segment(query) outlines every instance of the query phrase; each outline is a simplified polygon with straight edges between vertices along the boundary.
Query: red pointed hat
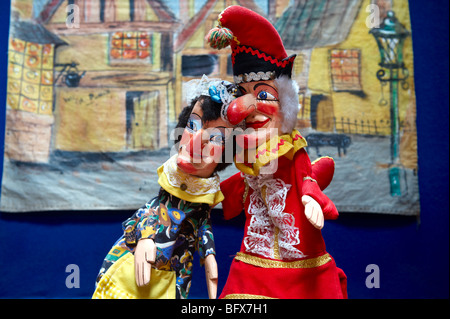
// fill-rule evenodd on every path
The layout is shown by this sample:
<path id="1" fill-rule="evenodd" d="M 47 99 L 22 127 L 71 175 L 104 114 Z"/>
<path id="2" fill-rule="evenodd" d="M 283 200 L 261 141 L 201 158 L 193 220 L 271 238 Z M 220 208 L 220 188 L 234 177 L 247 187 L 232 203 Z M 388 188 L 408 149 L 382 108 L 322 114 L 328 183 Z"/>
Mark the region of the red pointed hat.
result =
<path id="1" fill-rule="evenodd" d="M 232 57 L 233 71 L 236 83 L 275 79 L 281 75 L 286 75 L 291 76 L 293 63 L 296 55 L 288 56 L 286 52 L 280 36 L 272 24 L 264 17 L 247 8 L 235 5 L 227 8 L 219 15 L 217 27 L 210 30 L 206 38 L 213 48 L 220 49 L 230 45 L 232 50 Z"/>

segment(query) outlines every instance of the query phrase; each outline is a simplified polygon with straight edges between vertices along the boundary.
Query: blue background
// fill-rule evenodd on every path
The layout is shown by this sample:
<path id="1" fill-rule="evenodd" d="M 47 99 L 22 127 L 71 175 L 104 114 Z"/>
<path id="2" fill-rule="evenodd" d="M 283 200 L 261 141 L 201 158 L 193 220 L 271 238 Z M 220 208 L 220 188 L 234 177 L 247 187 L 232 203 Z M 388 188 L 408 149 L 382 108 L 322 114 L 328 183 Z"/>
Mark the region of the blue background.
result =
<path id="1" fill-rule="evenodd" d="M 417 100 L 417 115 L 421 214 L 420 222 L 414 217 L 365 214 L 342 214 L 337 221 L 327 222 L 323 231 L 328 250 L 348 275 L 348 290 L 350 298 L 449 298 L 449 160 L 449 149 L 448 42 L 448 1 L 415 1 L 410 2 L 415 63 L 415 85 Z M 132 211 L 69 211 L 14 214 L 0 212 L 0 298 L 90 298 L 94 289 L 94 281 L 103 258 L 113 242 L 120 234 L 120 223 L 131 215 Z M 242 217 L 232 222 L 223 222 L 220 209 L 213 212 L 213 222 L 219 256 L 219 293 L 224 285 L 232 257 L 239 249 L 243 234 Z M 0 142 L 4 140 L 4 124 L 7 72 L 7 49 L 9 25 L 9 1 L 0 1 L 0 85 L 1 117 Z M 204 271 L 199 267 L 197 258 L 195 262 L 194 278 L 190 298 L 207 298 Z M 368 289 L 365 284 L 368 264 L 377 264 L 380 270 L 380 288 Z M 65 267 L 70 264 L 77 264 L 80 270 L 80 288 L 67 288 L 65 284 L 68 274 Z"/>

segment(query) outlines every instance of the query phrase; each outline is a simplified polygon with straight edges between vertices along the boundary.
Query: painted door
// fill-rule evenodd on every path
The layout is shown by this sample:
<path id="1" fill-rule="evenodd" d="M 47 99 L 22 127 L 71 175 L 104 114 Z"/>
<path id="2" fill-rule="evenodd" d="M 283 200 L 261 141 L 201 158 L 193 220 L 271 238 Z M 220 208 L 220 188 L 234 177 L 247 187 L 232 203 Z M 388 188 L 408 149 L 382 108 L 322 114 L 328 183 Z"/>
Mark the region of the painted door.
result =
<path id="1" fill-rule="evenodd" d="M 131 148 L 135 150 L 154 150 L 159 148 L 159 120 L 158 122 L 160 105 L 159 92 L 157 91 L 153 91 L 149 92 L 142 92 L 139 94 L 133 94 L 132 101 L 133 99 L 133 105 L 134 117 L 131 124 Z"/>

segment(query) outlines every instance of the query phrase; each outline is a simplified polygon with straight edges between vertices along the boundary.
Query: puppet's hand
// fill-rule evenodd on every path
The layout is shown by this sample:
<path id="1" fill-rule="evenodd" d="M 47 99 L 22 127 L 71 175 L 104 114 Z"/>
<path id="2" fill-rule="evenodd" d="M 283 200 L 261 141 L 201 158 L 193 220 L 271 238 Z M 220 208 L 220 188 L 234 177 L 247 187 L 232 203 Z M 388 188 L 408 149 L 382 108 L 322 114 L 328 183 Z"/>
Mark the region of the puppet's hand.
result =
<path id="1" fill-rule="evenodd" d="M 207 285 L 209 298 L 212 299 L 216 299 L 217 295 L 218 273 L 218 269 L 216 260 L 214 255 L 210 253 L 205 259 L 205 269 Z"/>
<path id="2" fill-rule="evenodd" d="M 153 239 L 142 239 L 139 240 L 135 250 L 134 256 L 135 260 L 135 276 L 136 284 L 140 287 L 150 284 L 151 268 L 151 264 L 155 262 L 156 254 L 156 246 Z"/>
<path id="3" fill-rule="evenodd" d="M 318 229 L 322 229 L 324 225 L 324 217 L 322 209 L 317 201 L 315 200 L 311 197 L 307 195 L 303 195 L 305 196 L 302 196 L 302 202 L 305 207 L 305 215 L 314 227 Z"/>

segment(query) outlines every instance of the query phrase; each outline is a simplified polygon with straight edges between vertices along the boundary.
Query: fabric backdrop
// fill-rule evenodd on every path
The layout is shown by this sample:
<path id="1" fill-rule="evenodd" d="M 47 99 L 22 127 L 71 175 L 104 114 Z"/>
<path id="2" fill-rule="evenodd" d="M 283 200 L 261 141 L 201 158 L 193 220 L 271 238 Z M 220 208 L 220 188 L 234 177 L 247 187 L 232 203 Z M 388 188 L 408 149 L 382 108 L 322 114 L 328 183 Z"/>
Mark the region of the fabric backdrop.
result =
<path id="1" fill-rule="evenodd" d="M 336 164 L 336 174 L 326 192 L 341 212 L 357 212 L 419 215 L 419 204 L 416 123 L 416 107 L 409 2 L 386 0 L 314 0 L 238 1 L 210 0 L 204 1 L 160 0 L 12 0 L 10 33 L 8 50 L 7 99 L 2 103 L 6 117 L 4 154 L 0 210 L 11 212 L 62 210 L 135 209 L 155 195 L 158 189 L 156 169 L 168 158 L 172 147 L 170 136 L 183 105 L 183 83 L 203 75 L 232 80 L 230 49 L 215 51 L 206 46 L 203 37 L 215 24 L 221 11 L 232 3 L 245 6 L 267 17 L 279 31 L 288 52 L 297 54 L 293 76 L 300 86 L 299 99 L 301 109 L 297 117 L 297 127 L 309 143 L 308 151 L 312 161 L 319 156 L 332 156 Z M 389 40 L 385 43 L 393 49 L 403 45 L 403 50 L 384 53 L 386 63 L 400 58 L 404 67 L 394 71 L 380 65 L 381 52 L 373 33 L 388 14 L 391 9 L 402 26 L 403 38 Z M 222 174 L 222 179 L 236 172 L 234 165 Z M 390 76 L 399 81 L 387 81 Z"/>

